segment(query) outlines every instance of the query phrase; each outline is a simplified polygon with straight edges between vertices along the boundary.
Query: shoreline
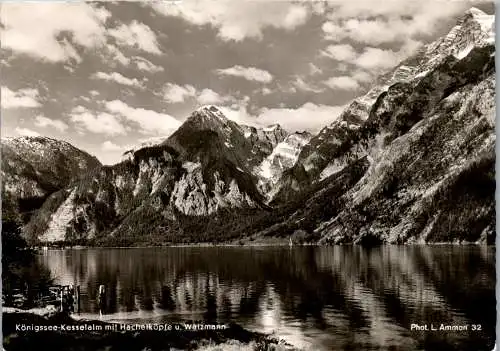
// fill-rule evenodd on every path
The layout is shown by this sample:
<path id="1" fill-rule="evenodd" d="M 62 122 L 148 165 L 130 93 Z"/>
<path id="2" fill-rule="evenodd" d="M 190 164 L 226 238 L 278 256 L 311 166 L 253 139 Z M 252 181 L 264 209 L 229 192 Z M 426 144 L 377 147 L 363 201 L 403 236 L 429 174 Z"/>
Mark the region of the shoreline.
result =
<path id="1" fill-rule="evenodd" d="M 43 251 L 45 247 L 48 250 L 57 250 L 72 249 L 76 250 L 83 249 L 131 249 L 154 248 L 181 248 L 200 247 L 204 248 L 215 247 L 233 247 L 242 248 L 265 247 L 324 247 L 347 246 L 351 246 L 367 248 L 386 247 L 390 246 L 409 247 L 440 246 L 438 247 L 448 246 L 452 247 L 465 246 L 492 247 L 496 247 L 496 244 L 489 244 L 473 242 L 445 242 L 423 243 L 416 242 L 412 243 L 398 244 L 386 243 L 369 247 L 353 243 L 345 244 L 325 244 L 309 243 L 288 245 L 290 244 L 284 242 L 282 243 L 265 243 L 237 244 L 227 243 L 221 244 L 201 243 L 179 244 L 165 245 L 167 244 L 155 245 L 146 245 L 116 246 L 80 245 L 69 245 L 60 247 L 47 245 L 34 245 L 29 247 L 38 251 Z"/>
<path id="2" fill-rule="evenodd" d="M 35 311 L 16 309 L 2 310 L 2 320 L 3 342 L 9 351 L 22 350 L 39 350 L 41 345 L 50 345 L 50 350 L 93 350 L 97 349 L 116 350 L 174 349 L 181 350 L 205 350 L 207 347 L 217 345 L 217 350 L 234 349 L 249 351 L 258 350 L 271 350 L 282 351 L 299 349 L 271 335 L 250 331 L 235 323 L 231 322 L 224 324 L 224 328 L 217 328 L 218 323 L 206 321 L 195 321 L 173 324 L 158 324 L 158 329 L 153 329 L 152 323 L 136 324 L 135 328 L 123 328 L 120 323 L 103 321 L 92 319 L 76 319 L 69 315 L 58 312 L 47 311 L 47 314 L 34 313 Z M 186 328 L 185 325 L 198 326 L 193 328 Z M 199 327 L 204 325 L 209 327 Z"/>

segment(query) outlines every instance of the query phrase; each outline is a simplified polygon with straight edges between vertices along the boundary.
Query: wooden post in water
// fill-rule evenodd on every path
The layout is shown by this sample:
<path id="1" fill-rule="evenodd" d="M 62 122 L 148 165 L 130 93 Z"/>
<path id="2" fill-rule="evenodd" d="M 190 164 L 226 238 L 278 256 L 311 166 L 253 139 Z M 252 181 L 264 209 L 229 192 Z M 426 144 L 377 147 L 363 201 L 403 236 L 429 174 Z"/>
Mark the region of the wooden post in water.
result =
<path id="1" fill-rule="evenodd" d="M 62 313 L 64 311 L 63 300 L 63 288 L 61 288 L 60 291 L 60 307 Z"/>
<path id="2" fill-rule="evenodd" d="M 77 309 L 77 313 L 80 313 L 80 285 L 77 285 L 76 290 L 76 299 Z"/>
<path id="3" fill-rule="evenodd" d="M 106 303 L 106 292 L 105 285 L 101 285 L 99 286 L 98 295 L 98 303 L 100 314 L 101 317 L 104 311 L 105 313 Z"/>

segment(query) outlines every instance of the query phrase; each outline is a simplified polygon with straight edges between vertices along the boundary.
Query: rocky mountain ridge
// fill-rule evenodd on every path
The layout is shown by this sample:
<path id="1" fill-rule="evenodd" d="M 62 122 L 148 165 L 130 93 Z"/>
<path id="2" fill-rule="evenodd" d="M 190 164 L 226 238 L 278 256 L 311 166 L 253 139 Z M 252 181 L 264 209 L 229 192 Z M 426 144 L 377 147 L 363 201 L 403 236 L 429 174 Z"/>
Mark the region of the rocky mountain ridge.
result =
<path id="1" fill-rule="evenodd" d="M 420 48 L 416 53 L 376 79 L 374 86 L 364 95 L 353 100 L 342 113 L 336 121 L 322 129 L 302 150 L 296 164 L 281 181 L 275 185 L 276 201 L 286 201 L 288 197 L 283 195 L 301 191 L 318 181 L 342 169 L 345 164 L 334 157 L 338 154 L 336 149 L 345 141 L 352 138 L 356 130 L 368 120 L 372 107 L 377 101 L 381 94 L 388 93 L 390 87 L 398 83 L 405 83 L 409 86 L 414 87 L 432 71 L 445 61 L 454 58 L 460 60 L 464 58 L 475 48 L 494 46 L 495 38 L 495 17 L 473 7 L 465 12 L 457 21 L 455 26 L 444 36 Z"/>
<path id="2" fill-rule="evenodd" d="M 257 187 L 257 176 L 253 171 L 272 154 L 277 145 L 282 145 L 289 134 L 277 125 L 262 129 L 246 126 L 241 126 L 226 118 L 216 106 L 205 106 L 194 111 L 177 131 L 161 143 L 131 152 L 126 159 L 116 165 L 102 167 L 88 174 L 79 182 L 53 195 L 26 228 L 28 235 L 46 241 L 93 239 L 105 236 L 119 237 L 141 231 L 141 222 L 152 220 L 160 229 L 167 226 L 169 231 L 179 231 L 179 217 L 191 217 L 210 216 L 226 209 L 251 209 L 262 210 L 267 208 L 264 197 Z M 305 143 L 296 142 L 295 148 Z M 287 166 L 294 165 L 288 161 Z"/>
<path id="3" fill-rule="evenodd" d="M 305 206 L 294 212 L 289 218 L 258 235 L 271 236 L 286 232 L 299 232 L 307 228 L 307 232 L 322 243 L 377 242 L 405 243 L 412 242 L 482 242 L 494 243 L 495 235 L 495 89 L 494 46 L 475 48 L 463 59 L 450 58 L 428 74 L 413 88 L 410 84 L 396 83 L 386 93 L 381 95 L 371 110 L 369 119 L 352 138 L 340 145 L 336 154 L 332 159 L 340 170 L 321 182 L 321 186 L 309 194 Z M 336 187 L 345 174 L 359 174 L 361 168 L 363 174 L 356 184 L 328 193 L 329 187 Z M 325 217 L 325 208 L 330 209 Z"/>
<path id="4" fill-rule="evenodd" d="M 471 8 L 448 34 L 427 46 L 378 79 L 376 86 L 364 96 L 353 101 L 334 122 L 314 136 L 304 133 L 289 134 L 277 125 L 261 129 L 240 125 L 226 118 L 216 106 L 208 105 L 196 110 L 175 133 L 161 143 L 133 151 L 120 164 L 95 168 L 78 181 L 51 195 L 26 227 L 26 236 L 44 241 L 90 240 L 96 244 L 128 245 L 137 243 L 194 242 L 215 242 L 239 239 L 293 238 L 297 241 L 333 243 L 487 242 L 491 243 L 495 234 L 494 202 L 495 118 L 495 48 L 492 43 L 494 17 Z"/>
<path id="5" fill-rule="evenodd" d="M 46 137 L 21 137 L 17 138 L 2 138 L 2 198 L 7 198 L 27 219 L 32 212 L 42 205 L 43 201 L 51 194 L 67 186 L 83 173 L 101 166 L 100 162 L 96 158 L 66 142 Z"/>

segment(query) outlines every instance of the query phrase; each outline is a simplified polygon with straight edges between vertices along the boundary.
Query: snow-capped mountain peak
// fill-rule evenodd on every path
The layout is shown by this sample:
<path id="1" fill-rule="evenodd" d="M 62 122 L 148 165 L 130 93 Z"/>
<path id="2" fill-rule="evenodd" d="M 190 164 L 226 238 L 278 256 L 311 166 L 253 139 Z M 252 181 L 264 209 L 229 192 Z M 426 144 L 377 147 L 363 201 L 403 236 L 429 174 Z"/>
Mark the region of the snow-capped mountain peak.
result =
<path id="1" fill-rule="evenodd" d="M 457 22 L 447 35 L 428 45 L 426 48 L 424 56 L 432 58 L 425 63 L 418 73 L 420 73 L 433 67 L 445 57 L 449 55 L 453 55 L 459 59 L 464 57 L 475 47 L 481 47 L 487 45 L 494 44 L 495 38 L 495 31 L 494 24 L 495 20 L 494 15 L 489 15 L 482 11 L 473 7 L 465 12 L 465 13 Z"/>
<path id="2" fill-rule="evenodd" d="M 447 57 L 451 55 L 458 59 L 461 59 L 469 54 L 474 47 L 482 47 L 495 44 L 495 16 L 486 13 L 472 6 L 457 21 L 455 26 L 445 35 L 430 43 L 419 48 L 416 53 L 400 63 L 398 66 L 378 78 L 377 83 L 369 92 L 356 100 L 367 106 L 371 106 L 380 93 L 387 90 L 391 85 L 400 82 L 417 82 L 427 73 L 436 67 Z"/>
<path id="3" fill-rule="evenodd" d="M 488 31 L 491 30 L 491 27 L 494 22 L 494 15 L 489 15 L 483 11 L 477 8 L 473 7 L 466 11 L 462 17 L 458 22 L 461 22 L 466 21 L 470 18 L 471 18 L 481 24 L 484 31 Z"/>

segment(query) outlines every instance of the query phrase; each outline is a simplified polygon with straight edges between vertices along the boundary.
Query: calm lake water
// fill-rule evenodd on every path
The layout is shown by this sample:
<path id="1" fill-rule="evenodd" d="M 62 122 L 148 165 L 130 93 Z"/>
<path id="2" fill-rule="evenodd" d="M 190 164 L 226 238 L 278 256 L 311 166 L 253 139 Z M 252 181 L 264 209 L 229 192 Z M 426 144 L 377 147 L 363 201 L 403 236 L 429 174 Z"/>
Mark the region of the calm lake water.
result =
<path id="1" fill-rule="evenodd" d="M 156 322 L 201 321 L 236 322 L 248 329 L 275 334 L 294 345 L 310 350 L 491 350 L 494 346 L 496 317 L 495 282 L 495 248 L 470 246 L 387 246 L 371 249 L 349 246 L 330 247 L 179 247 L 161 248 L 50 250 L 40 254 L 40 261 L 50 269 L 59 283 L 80 285 L 82 293 L 82 317 L 99 318 L 96 297 L 99 284 L 105 284 L 108 292 L 108 307 L 103 319 L 124 322 L 152 321 Z M 468 331 L 411 331 L 412 323 L 423 324 L 468 326 Z M 481 331 L 472 331 L 472 325 L 480 325 Z"/>

